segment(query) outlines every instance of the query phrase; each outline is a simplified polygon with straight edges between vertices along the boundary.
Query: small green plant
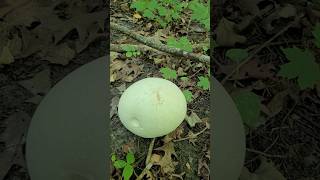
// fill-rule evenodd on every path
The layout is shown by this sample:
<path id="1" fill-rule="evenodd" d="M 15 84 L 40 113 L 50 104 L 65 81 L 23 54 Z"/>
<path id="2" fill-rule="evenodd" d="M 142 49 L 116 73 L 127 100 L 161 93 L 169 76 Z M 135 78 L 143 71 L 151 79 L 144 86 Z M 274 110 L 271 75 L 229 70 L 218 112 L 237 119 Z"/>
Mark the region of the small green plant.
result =
<path id="1" fill-rule="evenodd" d="M 197 82 L 197 86 L 203 89 L 204 90 L 209 90 L 210 88 L 210 82 L 208 78 L 208 77 L 201 76 L 199 77 L 198 78 L 199 81 Z"/>
<path id="2" fill-rule="evenodd" d="M 186 99 L 186 100 L 188 103 L 192 101 L 193 100 L 193 96 L 192 92 L 188 90 L 184 90 L 183 93 Z"/>
<path id="3" fill-rule="evenodd" d="M 123 45 L 122 48 L 125 52 L 126 50 L 126 57 L 130 57 L 134 56 L 135 57 L 141 54 L 140 51 L 137 50 L 134 46 L 130 45 Z"/>
<path id="4" fill-rule="evenodd" d="M 161 72 L 163 77 L 168 80 L 178 79 L 177 78 L 177 72 L 175 70 L 165 67 L 164 67 L 160 69 L 160 73 Z"/>
<path id="5" fill-rule="evenodd" d="M 190 41 L 189 41 L 187 37 L 182 37 L 178 40 L 177 40 L 173 37 L 169 37 L 167 40 L 167 45 L 170 47 L 178 48 L 188 52 L 192 52 L 192 45 Z"/>
<path id="6" fill-rule="evenodd" d="M 209 31 L 210 29 L 210 11 L 209 13 L 210 7 L 210 1 L 207 3 L 209 4 L 201 3 L 197 0 L 194 0 L 190 2 L 188 7 L 191 9 L 193 14 L 192 14 L 191 18 L 196 21 L 200 23 Z"/>
<path id="7" fill-rule="evenodd" d="M 132 3 L 130 7 L 141 13 L 145 17 L 151 20 L 153 20 L 159 23 L 162 27 L 166 27 L 168 24 L 174 20 L 178 20 L 180 17 L 180 15 L 184 8 L 187 7 L 187 3 L 182 2 L 178 0 L 164 0 L 160 1 L 154 0 L 137 0 Z"/>
<path id="8" fill-rule="evenodd" d="M 229 49 L 226 53 L 226 57 L 227 57 L 236 62 L 239 63 L 244 60 L 248 57 L 248 53 L 247 50 L 243 49 Z"/>
<path id="9" fill-rule="evenodd" d="M 282 50 L 286 57 L 290 62 L 283 65 L 282 65 L 278 75 L 286 78 L 291 79 L 297 78 L 298 83 L 301 89 L 312 88 L 313 88 L 316 83 L 320 80 L 320 69 L 319 64 L 316 63 L 315 58 L 313 54 L 309 49 L 303 50 L 296 47 L 292 47 L 294 48 L 282 48 Z"/>
<path id="10" fill-rule="evenodd" d="M 133 153 L 132 152 L 128 152 L 126 156 L 126 161 L 122 160 L 117 160 L 115 153 L 114 155 L 113 153 L 111 159 L 113 163 L 113 166 L 117 169 L 123 169 L 122 174 L 122 178 L 123 176 L 124 180 L 129 180 L 133 173 L 134 169 L 132 165 L 135 161 L 135 158 Z"/>

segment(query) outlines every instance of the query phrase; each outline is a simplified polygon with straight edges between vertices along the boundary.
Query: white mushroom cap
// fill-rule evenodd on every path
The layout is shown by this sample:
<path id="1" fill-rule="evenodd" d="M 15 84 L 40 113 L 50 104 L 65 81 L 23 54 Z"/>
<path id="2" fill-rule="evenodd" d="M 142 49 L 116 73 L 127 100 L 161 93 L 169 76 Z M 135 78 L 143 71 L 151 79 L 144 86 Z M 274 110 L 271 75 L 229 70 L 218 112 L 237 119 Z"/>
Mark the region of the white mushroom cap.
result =
<path id="1" fill-rule="evenodd" d="M 177 128 L 181 124 L 185 117 L 187 112 L 187 103 L 183 93 L 175 84 L 167 80 L 159 78 L 146 78 L 136 82 L 126 89 L 120 99 L 118 106 L 118 115 L 122 123 L 128 130 L 137 135 L 146 138 L 152 138 L 162 136 L 168 134 Z"/>

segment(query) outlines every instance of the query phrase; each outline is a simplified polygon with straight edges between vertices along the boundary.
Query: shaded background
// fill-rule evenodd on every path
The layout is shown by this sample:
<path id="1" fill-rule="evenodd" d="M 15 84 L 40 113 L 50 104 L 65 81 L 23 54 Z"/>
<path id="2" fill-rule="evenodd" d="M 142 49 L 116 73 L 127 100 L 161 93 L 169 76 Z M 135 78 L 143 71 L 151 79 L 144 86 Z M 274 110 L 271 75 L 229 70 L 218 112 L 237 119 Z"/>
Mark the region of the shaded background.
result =
<path id="1" fill-rule="evenodd" d="M 218 80 L 222 81 L 229 76 L 224 82 L 224 86 L 238 104 L 247 128 L 247 149 L 245 167 L 242 174 L 241 179 L 251 179 L 256 178 L 267 179 L 314 180 L 320 178 L 320 139 L 319 135 L 320 127 L 320 101 L 319 48 L 316 43 L 318 38 L 313 34 L 320 19 L 319 13 L 320 7 L 318 1 L 266 0 L 253 1 L 249 0 L 215 0 L 213 24 L 215 45 L 214 52 L 213 69 L 214 75 Z M 300 73 L 300 75 L 289 79 L 279 73 L 285 65 L 295 60 L 302 63 L 291 70 L 291 74 Z M 301 82 L 312 82 L 312 87 L 305 88 L 296 81 L 303 76 L 309 76 Z M 297 50 L 289 57 L 280 49 L 298 47 L 301 51 Z M 237 49 L 245 50 L 248 54 L 239 53 L 231 53 L 235 58 L 228 56 L 228 50 Z M 314 60 L 303 55 L 304 49 L 309 49 L 314 56 Z M 236 73 L 232 74 L 236 67 L 240 67 Z M 239 66 L 243 60 L 248 62 Z M 303 63 L 309 63 L 314 65 L 308 66 Z M 241 92 L 249 92 L 242 95 Z"/>
<path id="2" fill-rule="evenodd" d="M 27 129 L 34 111 L 41 100 L 54 85 L 75 69 L 97 58 L 107 54 L 109 34 L 105 34 L 104 29 L 108 29 L 108 22 L 106 9 L 108 4 L 103 1 L 83 1 L 79 0 L 67 1 L 35 0 L 37 1 L 19 0 L 14 1 L 1 1 L 0 6 L 0 50 L 0 85 L 0 179 L 6 180 L 15 179 L 29 179 L 25 161 L 25 140 Z"/>

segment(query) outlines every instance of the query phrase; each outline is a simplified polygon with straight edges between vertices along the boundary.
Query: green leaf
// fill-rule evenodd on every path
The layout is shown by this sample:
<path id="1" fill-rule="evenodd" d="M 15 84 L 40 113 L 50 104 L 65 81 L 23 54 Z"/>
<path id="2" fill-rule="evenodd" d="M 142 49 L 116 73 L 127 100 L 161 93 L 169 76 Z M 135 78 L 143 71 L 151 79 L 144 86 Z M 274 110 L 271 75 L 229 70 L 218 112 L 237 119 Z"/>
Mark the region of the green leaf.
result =
<path id="1" fill-rule="evenodd" d="M 114 162 L 114 167 L 118 169 L 124 168 L 127 164 L 124 160 L 118 160 Z"/>
<path id="2" fill-rule="evenodd" d="M 238 93 L 233 97 L 233 99 L 238 109 L 244 123 L 245 124 L 252 129 L 258 126 L 260 122 L 259 120 L 261 108 L 260 107 L 260 100 L 258 96 L 252 92 L 247 91 L 243 91 Z"/>
<path id="3" fill-rule="evenodd" d="M 165 7 L 161 6 L 160 6 L 157 8 L 160 16 L 166 16 L 167 14 L 167 9 Z"/>
<path id="4" fill-rule="evenodd" d="M 178 47 L 178 43 L 174 37 L 169 37 L 167 40 L 167 45 L 170 47 Z"/>
<path id="5" fill-rule="evenodd" d="M 207 30 L 210 30 L 210 13 L 209 15 L 210 5 L 208 4 L 200 3 L 196 0 L 194 0 L 189 3 L 189 7 L 192 11 L 192 15 L 191 17 L 192 19 L 197 21 L 204 25 Z"/>
<path id="6" fill-rule="evenodd" d="M 185 82 L 186 82 L 190 79 L 187 77 L 181 77 L 180 79 Z"/>
<path id="7" fill-rule="evenodd" d="M 278 74 L 280 76 L 290 79 L 298 78 L 298 83 L 301 89 L 312 88 L 313 88 L 316 83 L 320 80 L 320 69 L 319 65 L 315 62 L 315 58 L 311 51 L 307 49 L 303 51 L 303 50 L 296 47 L 292 48 L 288 48 L 282 49 L 287 58 L 290 62 L 281 66 L 281 68 Z"/>
<path id="8" fill-rule="evenodd" d="M 130 52 L 126 52 L 126 57 L 132 57 L 133 53 L 129 51 Z"/>
<path id="9" fill-rule="evenodd" d="M 134 170 L 132 166 L 128 164 L 124 167 L 124 169 L 122 175 L 124 178 L 124 180 L 129 180 L 132 175 Z"/>
<path id="10" fill-rule="evenodd" d="M 116 161 L 116 155 L 114 154 L 113 153 L 111 158 L 112 162 Z"/>
<path id="11" fill-rule="evenodd" d="M 184 36 L 185 37 L 181 37 L 179 40 L 179 44 L 180 48 L 188 52 L 192 52 L 192 45 L 188 39 L 188 38 Z"/>
<path id="12" fill-rule="evenodd" d="M 202 88 L 204 90 L 209 90 L 210 88 L 210 82 L 208 78 L 203 76 L 198 77 L 199 81 L 198 80 L 197 86 Z"/>
<path id="13" fill-rule="evenodd" d="M 317 48 L 320 48 L 320 23 L 316 23 L 316 24 L 312 32 L 312 33 L 315 38 L 315 44 Z"/>
<path id="14" fill-rule="evenodd" d="M 237 62 L 238 63 L 244 60 L 248 57 L 248 53 L 247 50 L 243 49 L 230 49 L 226 52 L 226 56 L 232 60 Z"/>
<path id="15" fill-rule="evenodd" d="M 120 47 L 125 51 L 135 51 L 136 49 L 134 46 L 130 45 L 124 45 Z"/>
<path id="16" fill-rule="evenodd" d="M 192 45 L 188 39 L 187 37 L 181 37 L 178 42 L 175 38 L 171 37 L 169 37 L 167 40 L 167 45 L 170 47 L 178 48 L 188 52 L 192 52 Z"/>
<path id="17" fill-rule="evenodd" d="M 185 97 L 187 102 L 191 102 L 193 100 L 193 96 L 192 92 L 188 90 L 184 90 L 183 93 Z"/>
<path id="18" fill-rule="evenodd" d="M 157 1 L 158 0 L 149 0 L 149 2 L 147 8 L 152 11 L 154 11 L 159 5 Z"/>
<path id="19" fill-rule="evenodd" d="M 133 153 L 132 152 L 128 152 L 128 155 L 127 153 L 126 158 L 127 164 L 131 164 L 135 162 L 135 158 Z"/>
<path id="20" fill-rule="evenodd" d="M 136 0 L 138 1 L 134 1 L 131 5 L 131 6 L 129 7 L 134 8 L 138 11 L 144 11 L 142 10 L 146 9 L 148 2 L 145 0 Z"/>
<path id="21" fill-rule="evenodd" d="M 166 79 L 170 80 L 173 79 L 177 79 L 177 75 L 176 71 L 166 67 L 165 68 L 161 68 L 160 71 L 161 72 L 163 77 Z"/>
<path id="22" fill-rule="evenodd" d="M 143 16 L 149 18 L 150 19 L 154 19 L 155 17 L 155 16 L 151 10 L 148 9 L 144 11 Z"/>

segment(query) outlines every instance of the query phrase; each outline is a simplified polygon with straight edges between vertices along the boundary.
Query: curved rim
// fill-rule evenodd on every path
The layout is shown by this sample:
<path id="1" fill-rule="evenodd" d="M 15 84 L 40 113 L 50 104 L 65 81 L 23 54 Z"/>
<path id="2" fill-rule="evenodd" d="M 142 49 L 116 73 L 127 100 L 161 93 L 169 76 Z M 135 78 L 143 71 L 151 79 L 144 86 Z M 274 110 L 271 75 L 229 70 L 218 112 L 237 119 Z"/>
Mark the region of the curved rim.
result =
<path id="1" fill-rule="evenodd" d="M 105 178 L 107 174 L 106 170 L 107 166 L 106 156 L 107 148 L 106 142 L 107 132 L 107 115 L 104 111 L 108 108 L 106 100 L 107 93 L 106 88 L 107 77 L 106 72 L 107 62 L 107 57 L 101 57 L 84 65 L 72 72 L 54 86 L 41 102 L 35 112 L 28 130 L 26 148 L 26 160 L 29 173 L 32 180 L 77 180 L 86 180 L 101 179 Z"/>
<path id="2" fill-rule="evenodd" d="M 245 133 L 244 128 L 241 117 L 232 99 L 222 85 L 213 77 L 212 80 L 214 88 L 213 93 L 213 118 L 214 116 L 213 125 L 214 129 L 213 130 L 213 179 L 233 180 L 237 180 L 241 173 L 245 158 Z"/>

